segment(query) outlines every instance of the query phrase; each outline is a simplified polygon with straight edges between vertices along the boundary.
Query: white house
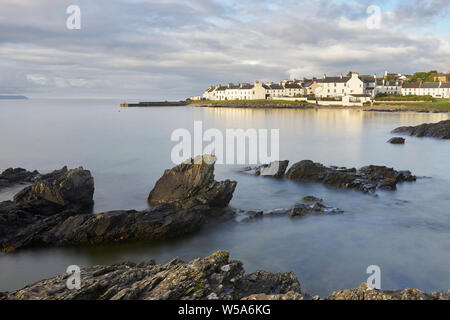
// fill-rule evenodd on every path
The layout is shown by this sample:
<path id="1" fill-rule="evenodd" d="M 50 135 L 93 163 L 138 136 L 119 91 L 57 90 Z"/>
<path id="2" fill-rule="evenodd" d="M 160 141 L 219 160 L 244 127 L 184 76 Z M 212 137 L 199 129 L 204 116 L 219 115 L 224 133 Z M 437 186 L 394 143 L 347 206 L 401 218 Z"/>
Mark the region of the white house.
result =
<path id="1" fill-rule="evenodd" d="M 341 98 L 348 95 L 368 95 L 372 96 L 375 86 L 376 76 L 360 76 L 358 73 L 352 72 L 350 76 L 328 77 L 325 74 L 320 84 L 320 88 L 316 89 L 315 92 L 316 96 L 320 98 Z"/>
<path id="2" fill-rule="evenodd" d="M 400 93 L 404 96 L 412 95 L 423 96 L 431 96 L 435 98 L 450 98 L 450 83 L 438 82 L 415 82 L 411 83 L 404 83 Z"/>
<path id="3" fill-rule="evenodd" d="M 388 81 L 384 79 L 382 80 L 377 80 L 376 85 L 374 89 L 374 96 L 381 95 L 379 94 L 394 95 L 400 95 L 402 92 L 402 81 Z"/>

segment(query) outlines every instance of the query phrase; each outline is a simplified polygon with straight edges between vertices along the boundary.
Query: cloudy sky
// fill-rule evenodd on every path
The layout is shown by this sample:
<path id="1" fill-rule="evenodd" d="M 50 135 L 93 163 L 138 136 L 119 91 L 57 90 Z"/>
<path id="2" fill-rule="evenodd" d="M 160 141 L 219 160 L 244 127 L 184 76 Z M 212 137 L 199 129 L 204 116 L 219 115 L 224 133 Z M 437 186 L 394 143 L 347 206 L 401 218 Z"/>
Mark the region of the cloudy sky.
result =
<path id="1" fill-rule="evenodd" d="M 199 94 L 211 84 L 238 82 L 266 81 L 346 73 L 351 70 L 366 74 L 381 73 L 385 71 L 408 73 L 431 70 L 450 71 L 450 0 L 349 0 L 247 0 L 55 0 L 0 0 L 0 94 L 24 94 L 30 97 L 100 97 L 157 99 L 179 99 Z M 66 8 L 71 5 L 78 5 L 81 10 L 81 30 L 71 30 L 66 27 Z M 378 28 L 368 28 L 367 20 L 374 13 L 367 8 L 374 5 L 381 9 L 382 18 Z"/>

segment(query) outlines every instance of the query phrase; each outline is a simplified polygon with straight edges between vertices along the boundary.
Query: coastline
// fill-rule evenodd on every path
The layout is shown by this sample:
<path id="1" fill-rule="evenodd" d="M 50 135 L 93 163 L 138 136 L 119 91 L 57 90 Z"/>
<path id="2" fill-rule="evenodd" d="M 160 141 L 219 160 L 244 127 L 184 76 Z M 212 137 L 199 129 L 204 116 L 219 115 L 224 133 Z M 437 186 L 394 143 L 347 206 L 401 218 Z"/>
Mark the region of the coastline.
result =
<path id="1" fill-rule="evenodd" d="M 403 105 L 392 105 L 388 104 L 365 106 L 361 107 L 357 106 L 346 106 L 342 105 L 330 106 L 323 106 L 297 102 L 285 103 L 269 101 L 265 103 L 261 102 L 253 103 L 238 101 L 218 101 L 212 103 L 196 102 L 192 102 L 186 105 L 192 107 L 215 108 L 236 108 L 259 109 L 312 109 L 335 110 L 350 110 L 370 112 L 406 112 L 429 113 L 450 113 L 450 111 L 432 107 L 428 108 Z"/>

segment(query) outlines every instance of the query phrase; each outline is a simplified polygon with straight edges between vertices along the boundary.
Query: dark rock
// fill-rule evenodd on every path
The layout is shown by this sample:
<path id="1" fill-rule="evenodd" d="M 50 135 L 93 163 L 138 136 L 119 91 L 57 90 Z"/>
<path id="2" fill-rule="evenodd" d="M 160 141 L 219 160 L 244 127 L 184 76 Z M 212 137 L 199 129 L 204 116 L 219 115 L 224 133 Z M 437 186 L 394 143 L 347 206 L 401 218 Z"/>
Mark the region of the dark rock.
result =
<path id="1" fill-rule="evenodd" d="M 411 135 L 409 136 L 424 137 L 431 137 L 443 139 L 450 139 L 450 120 L 445 120 L 437 123 L 427 124 L 422 124 L 418 126 L 412 126 L 400 127 L 393 130 L 392 133 L 403 133 Z"/>
<path id="2" fill-rule="evenodd" d="M 3 171 L 0 175 L 0 188 L 7 187 L 8 187 L 14 184 L 21 183 L 30 183 L 34 181 L 40 175 L 38 171 L 34 171 L 32 172 L 25 170 L 27 169 L 19 168 L 10 168 Z"/>
<path id="3" fill-rule="evenodd" d="M 391 138 L 388 142 L 388 143 L 395 144 L 405 144 L 405 139 L 400 137 L 395 137 Z"/>
<path id="4" fill-rule="evenodd" d="M 92 206 L 93 202 L 94 186 L 94 180 L 89 170 L 85 170 L 81 167 L 77 169 L 68 170 L 66 166 L 63 168 L 42 176 L 34 181 L 31 187 L 26 188 L 17 194 L 14 198 L 14 202 L 17 204 L 38 200 L 44 200 L 51 203 L 59 205 L 63 207 L 74 206 L 81 207 Z"/>
<path id="5" fill-rule="evenodd" d="M 163 176 L 157 182 L 154 188 L 150 193 L 148 200 L 151 205 L 168 204 L 182 208 L 187 208 L 198 205 L 207 205 L 211 207 L 226 207 L 230 201 L 236 186 L 237 182 L 228 180 L 220 182 L 214 181 L 214 166 L 216 159 L 214 156 L 206 156 L 193 158 L 187 163 L 180 164 L 172 169 L 166 170 Z"/>
<path id="6" fill-rule="evenodd" d="M 34 182 L 32 187 L 26 188 L 15 197 L 15 202 L 0 203 L 0 244 L 4 251 L 16 250 L 25 248 L 57 246 L 81 246 L 140 241 L 153 241 L 179 237 L 196 230 L 205 224 L 214 221 L 228 220 L 234 213 L 229 209 L 221 208 L 229 203 L 237 182 L 214 182 L 214 164 L 193 164 L 168 170 L 152 192 L 162 203 L 165 192 L 169 192 L 170 184 L 178 189 L 166 197 L 166 204 L 158 205 L 148 210 L 140 211 L 115 211 L 97 214 L 82 212 L 76 204 L 87 203 L 88 196 L 92 197 L 93 189 L 93 180 L 87 172 L 81 169 L 67 171 L 66 167 Z M 172 174 L 180 178 L 180 183 L 175 186 Z M 82 189 L 83 184 L 88 191 Z"/>
<path id="7" fill-rule="evenodd" d="M 354 168 L 349 169 L 345 168 L 327 167 L 319 163 L 315 163 L 309 160 L 304 160 L 293 165 L 287 172 L 286 177 L 292 180 L 302 182 L 319 182 L 329 186 L 346 189 L 358 190 L 366 193 L 373 192 L 377 189 L 390 190 L 395 190 L 398 182 L 416 181 L 416 177 L 412 175 L 410 171 L 395 171 L 394 169 L 383 166 L 370 166 L 364 167 L 358 170 Z"/>
<path id="8" fill-rule="evenodd" d="M 146 264 L 120 264 L 108 266 L 95 266 L 81 269 L 81 290 L 69 290 L 66 286 L 68 274 L 61 275 L 48 280 L 41 281 L 9 294 L 3 294 L 3 299 L 14 300 L 142 300 L 148 299 L 167 300 L 204 300 L 211 299 L 232 300 L 241 299 L 254 294 L 286 294 L 290 292 L 302 295 L 299 281 L 293 273 L 273 273 L 261 271 L 246 275 L 241 261 L 230 261 L 228 252 L 219 251 L 206 258 L 198 259 L 185 263 L 177 258 L 164 265 Z"/>
<path id="9" fill-rule="evenodd" d="M 284 174 L 289 164 L 289 161 L 285 160 L 287 161 L 275 161 L 265 165 L 260 166 L 255 169 L 255 175 L 258 176 L 268 176 L 277 178 L 281 178 Z"/>

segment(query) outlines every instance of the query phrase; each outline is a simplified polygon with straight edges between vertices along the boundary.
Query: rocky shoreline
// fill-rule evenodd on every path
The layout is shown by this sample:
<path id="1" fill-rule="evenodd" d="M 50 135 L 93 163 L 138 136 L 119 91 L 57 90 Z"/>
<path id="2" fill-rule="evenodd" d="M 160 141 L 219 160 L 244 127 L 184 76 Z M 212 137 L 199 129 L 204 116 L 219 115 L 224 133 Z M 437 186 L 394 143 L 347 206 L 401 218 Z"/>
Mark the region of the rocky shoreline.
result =
<path id="1" fill-rule="evenodd" d="M 11 293 L 0 293 L 0 300 L 450 300 L 450 291 L 436 292 L 428 294 L 418 289 L 409 289 L 393 291 L 382 291 L 371 289 L 364 283 L 355 289 L 334 291 L 330 296 L 323 298 L 311 295 L 303 290 L 296 275 L 290 272 L 284 273 L 273 273 L 262 270 L 246 274 L 241 261 L 230 260 L 228 251 L 219 251 L 207 257 L 196 259 L 186 263 L 176 258 L 163 265 L 158 265 L 152 259 L 138 264 L 127 262 L 120 264 L 101 266 L 94 266 L 81 269 L 80 278 L 80 289 L 68 289 L 66 282 L 70 282 L 69 274 L 64 274 L 32 284 Z"/>
<path id="2" fill-rule="evenodd" d="M 7 187 L 10 187 L 16 184 L 22 184 L 31 183 L 35 181 L 40 175 L 38 171 L 29 172 L 25 169 L 21 168 L 10 168 L 3 171 L 0 175 L 0 190 Z"/>

